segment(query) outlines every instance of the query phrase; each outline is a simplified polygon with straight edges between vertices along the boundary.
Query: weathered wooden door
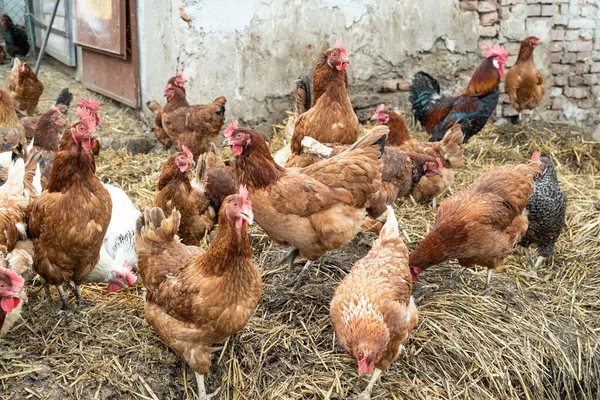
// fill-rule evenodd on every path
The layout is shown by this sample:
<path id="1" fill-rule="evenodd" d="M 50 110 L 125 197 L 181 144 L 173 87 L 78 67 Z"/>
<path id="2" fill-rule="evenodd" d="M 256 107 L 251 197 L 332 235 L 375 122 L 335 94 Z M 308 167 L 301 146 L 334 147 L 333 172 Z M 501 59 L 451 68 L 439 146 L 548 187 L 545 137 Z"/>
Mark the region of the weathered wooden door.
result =
<path id="1" fill-rule="evenodd" d="M 53 23 L 52 30 L 45 52 L 68 66 L 76 66 L 76 56 L 75 47 L 73 43 L 72 22 L 72 5 L 71 1 L 65 0 L 61 0 Z M 55 0 L 32 0 L 33 18 L 33 22 L 35 30 L 35 36 L 36 42 L 39 46 L 43 43 L 47 28 L 55 4 Z"/>
<path id="2" fill-rule="evenodd" d="M 75 8 L 75 41 L 82 49 L 83 82 L 85 86 L 91 89 L 132 107 L 140 108 L 136 15 L 136 0 L 74 0 Z"/>

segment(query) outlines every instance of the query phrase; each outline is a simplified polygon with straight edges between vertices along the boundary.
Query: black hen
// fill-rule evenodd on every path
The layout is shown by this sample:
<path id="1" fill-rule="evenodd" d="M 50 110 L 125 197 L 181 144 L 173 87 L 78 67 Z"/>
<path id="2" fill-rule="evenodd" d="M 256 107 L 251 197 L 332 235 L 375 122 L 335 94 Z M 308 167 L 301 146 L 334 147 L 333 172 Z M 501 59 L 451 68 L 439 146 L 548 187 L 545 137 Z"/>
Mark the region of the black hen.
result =
<path id="1" fill-rule="evenodd" d="M 526 256 L 532 268 L 527 276 L 537 278 L 537 270 L 545 258 L 553 254 L 556 242 L 565 224 L 567 198 L 559 186 L 554 165 L 548 157 L 540 157 L 544 170 L 533 180 L 534 191 L 530 198 L 526 207 L 528 214 L 529 223 L 528 230 L 519 244 L 525 247 Z M 538 258 L 535 264 L 529 255 L 528 246 L 535 243 L 538 247 Z"/>
<path id="2" fill-rule="evenodd" d="M 6 14 L 2 14 L 3 30 L 3 36 L 6 46 L 6 52 L 13 58 L 16 56 L 26 56 L 29 52 L 30 47 L 27 34 L 24 27 L 15 25 L 10 17 Z"/>

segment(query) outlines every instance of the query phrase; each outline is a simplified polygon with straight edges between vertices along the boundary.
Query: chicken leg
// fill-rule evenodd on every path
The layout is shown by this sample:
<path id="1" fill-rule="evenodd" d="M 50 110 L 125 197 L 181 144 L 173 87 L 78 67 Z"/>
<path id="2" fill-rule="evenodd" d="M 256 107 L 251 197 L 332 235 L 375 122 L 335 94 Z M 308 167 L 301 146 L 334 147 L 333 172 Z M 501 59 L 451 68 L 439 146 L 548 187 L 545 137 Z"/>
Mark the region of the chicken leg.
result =
<path id="1" fill-rule="evenodd" d="M 278 266 L 287 263 L 290 268 L 291 268 L 295 260 L 299 255 L 299 249 L 295 248 L 294 248 L 284 256 L 273 263 L 273 266 Z"/>
<path id="2" fill-rule="evenodd" d="M 206 389 L 204 383 L 204 376 L 199 374 L 196 372 L 194 372 L 195 374 L 198 386 L 198 395 L 200 400 L 209 400 L 216 396 L 221 389 L 221 387 L 217 388 L 213 393 L 209 394 L 206 393 Z"/>
<path id="3" fill-rule="evenodd" d="M 447 284 L 448 286 L 453 288 L 457 286 L 460 278 L 466 269 L 466 267 L 462 266 L 457 270 L 457 271 L 454 276 L 450 279 L 449 280 Z"/>
<path id="4" fill-rule="evenodd" d="M 484 290 L 484 294 L 489 294 L 490 284 L 493 272 L 493 269 L 489 268 L 488 267 L 487 273 L 486 284 Z"/>
<path id="5" fill-rule="evenodd" d="M 76 301 L 78 305 L 84 305 L 88 302 L 84 300 L 81 293 L 81 286 L 75 284 L 71 282 L 68 282 L 69 286 L 72 291 L 73 291 Z"/>
<path id="6" fill-rule="evenodd" d="M 376 382 L 382 374 L 382 370 L 375 368 L 375 369 L 369 382 L 367 386 L 363 392 L 359 394 L 358 400 L 370 400 L 371 398 L 371 394 L 374 386 Z"/>
<path id="7" fill-rule="evenodd" d="M 68 311 L 72 309 L 72 308 L 68 301 L 67 297 L 65 293 L 62 285 L 56 285 L 57 289 L 62 302 L 62 308 L 63 310 Z"/>
<path id="8" fill-rule="evenodd" d="M 523 276 L 534 279 L 538 279 L 537 271 L 540 265 L 541 265 L 545 258 L 542 256 L 538 256 L 538 260 L 534 263 L 531 256 L 530 252 L 528 248 L 524 248 L 525 255 L 528 262 L 531 268 L 529 272 L 520 274 Z"/>

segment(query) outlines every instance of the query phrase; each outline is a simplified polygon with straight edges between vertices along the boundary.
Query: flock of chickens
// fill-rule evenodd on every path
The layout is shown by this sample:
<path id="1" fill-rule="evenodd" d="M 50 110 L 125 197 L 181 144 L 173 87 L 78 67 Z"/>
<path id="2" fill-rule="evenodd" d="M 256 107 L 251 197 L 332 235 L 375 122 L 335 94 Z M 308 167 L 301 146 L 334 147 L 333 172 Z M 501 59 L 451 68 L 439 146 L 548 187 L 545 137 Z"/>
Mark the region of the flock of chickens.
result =
<path id="1" fill-rule="evenodd" d="M 443 98 L 438 82 L 426 72 L 416 73 L 409 91 L 414 116 L 432 137 L 428 143 L 411 138 L 404 117 L 380 105 L 371 118 L 377 125 L 360 138 L 360 126 L 347 93 L 348 53 L 340 42 L 323 53 L 317 61 L 312 82 L 306 76 L 295 81 L 296 114 L 287 127 L 290 144 L 272 156 L 263 137 L 253 129 L 231 122 L 220 137 L 225 121 L 225 97 L 206 105 L 189 105 L 181 73 L 169 80 L 165 89 L 167 105 L 149 102 L 155 121 L 155 136 L 167 148 L 174 146 L 177 150 L 164 164 L 158 182 L 153 206 L 140 213 L 121 189 L 101 183 L 95 175 L 95 158 L 101 150 L 97 138 L 99 103 L 85 100 L 78 103 L 75 120 L 66 126 L 65 118 L 72 96 L 64 89 L 51 109 L 38 117 L 33 117 L 43 86 L 26 63 L 15 62 L 8 91 L 0 91 L 0 164 L 6 165 L 0 172 L 0 333 L 6 333 L 18 318 L 25 295 L 24 284 L 36 272 L 43 280 L 50 299 L 49 285 L 56 286 L 65 309 L 71 308 L 63 285 L 70 286 L 78 303 L 82 303 L 81 284 L 104 281 L 111 292 L 137 283 L 136 269 L 146 290 L 145 318 L 166 344 L 183 357 L 196 374 L 200 399 L 209 399 L 203 380 L 211 364 L 212 346 L 241 330 L 254 312 L 262 292 L 261 274 L 253 261 L 247 226 L 256 221 L 274 242 L 293 249 L 277 263 L 293 263 L 299 256 L 307 261 L 291 286 L 298 287 L 308 278 L 311 264 L 328 251 L 345 245 L 361 230 L 379 233 L 368 254 L 354 265 L 335 291 L 330 306 L 332 324 L 343 349 L 357 361 L 360 374 L 374 374 L 360 399 L 368 399 L 378 377 L 400 354 L 419 317 L 411 286 L 428 267 L 456 258 L 461 266 L 453 281 L 467 268 L 480 265 L 488 268 L 487 290 L 491 275 L 516 244 L 538 246 L 539 257 L 529 273 L 533 278 L 544 257 L 550 256 L 565 222 L 566 198 L 560 189 L 552 161 L 536 152 L 523 164 L 498 166 L 478 177 L 469 188 L 441 200 L 432 228 L 421 244 L 410 254 L 401 237 L 392 205 L 397 198 L 411 196 L 419 200 L 434 200 L 453 184 L 454 170 L 463 164 L 464 145 L 483 128 L 495 109 L 508 53 L 496 44 L 484 52 L 484 58 L 462 95 Z M 506 76 L 507 91 L 516 110 L 533 109 L 544 93 L 543 80 L 533 61 L 533 51 L 540 39 L 532 37 L 523 40 L 518 60 Z M 221 141 L 235 154 L 235 166 L 224 163 L 218 150 Z M 216 226 L 207 250 L 197 246 Z"/>

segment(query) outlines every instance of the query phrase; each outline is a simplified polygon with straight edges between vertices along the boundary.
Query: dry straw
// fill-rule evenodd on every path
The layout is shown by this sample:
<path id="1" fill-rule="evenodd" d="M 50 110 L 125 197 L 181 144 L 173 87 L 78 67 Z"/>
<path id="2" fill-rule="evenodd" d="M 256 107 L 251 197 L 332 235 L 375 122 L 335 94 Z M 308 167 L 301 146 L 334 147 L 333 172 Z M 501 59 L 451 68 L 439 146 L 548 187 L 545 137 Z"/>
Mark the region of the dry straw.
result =
<path id="1" fill-rule="evenodd" d="M 465 165 L 457 172 L 453 192 L 469 185 L 478 175 L 499 164 L 525 162 L 534 150 L 540 150 L 555 161 L 561 185 L 569 198 L 566 228 L 559 240 L 554 257 L 540 270 L 540 280 L 530 281 L 518 275 L 529 268 L 519 247 L 504 262 L 506 270 L 493 276 L 491 296 L 483 296 L 485 270 L 469 271 L 463 275 L 463 283 L 453 289 L 444 284 L 457 265 L 449 262 L 422 273 L 421 284 L 415 291 L 421 321 L 407 343 L 407 353 L 386 372 L 372 394 L 374 399 L 597 399 L 600 395 L 600 156 L 600 145 L 571 125 L 543 124 L 534 126 L 488 127 L 467 144 Z M 58 306 L 32 294 L 20 322 L 7 336 L 0 339 L 0 391 L 2 399 L 115 399 L 172 399 L 195 398 L 196 383 L 189 367 L 162 343 L 145 322 L 140 286 L 111 295 L 98 286 L 85 286 L 84 295 L 93 305 L 70 314 L 58 313 Z M 264 293 L 256 312 L 247 327 L 216 351 L 207 380 L 209 391 L 222 385 L 220 399 L 353 399 L 368 381 L 357 378 L 357 364 L 344 353 L 334 336 L 329 319 L 329 304 L 333 291 L 355 261 L 366 254 L 373 236 L 362 234 L 341 249 L 327 254 L 313 266 L 308 284 L 294 292 L 284 287 L 298 272 L 270 264 L 285 251 L 272 243 L 260 228 L 254 227 L 251 232 L 254 260 L 263 273 Z M 120 150 L 104 150 L 98 162 L 98 174 L 103 181 L 121 185 L 139 207 L 150 205 L 166 151 L 133 157 Z M 414 248 L 429 230 L 435 214 L 430 206 L 406 200 L 395 203 L 401 231 L 410 248 Z M 103 114 L 101 135 L 117 137 L 142 131 L 128 111 L 118 115 Z M 277 127 L 271 150 L 283 146 L 282 127 Z"/>

